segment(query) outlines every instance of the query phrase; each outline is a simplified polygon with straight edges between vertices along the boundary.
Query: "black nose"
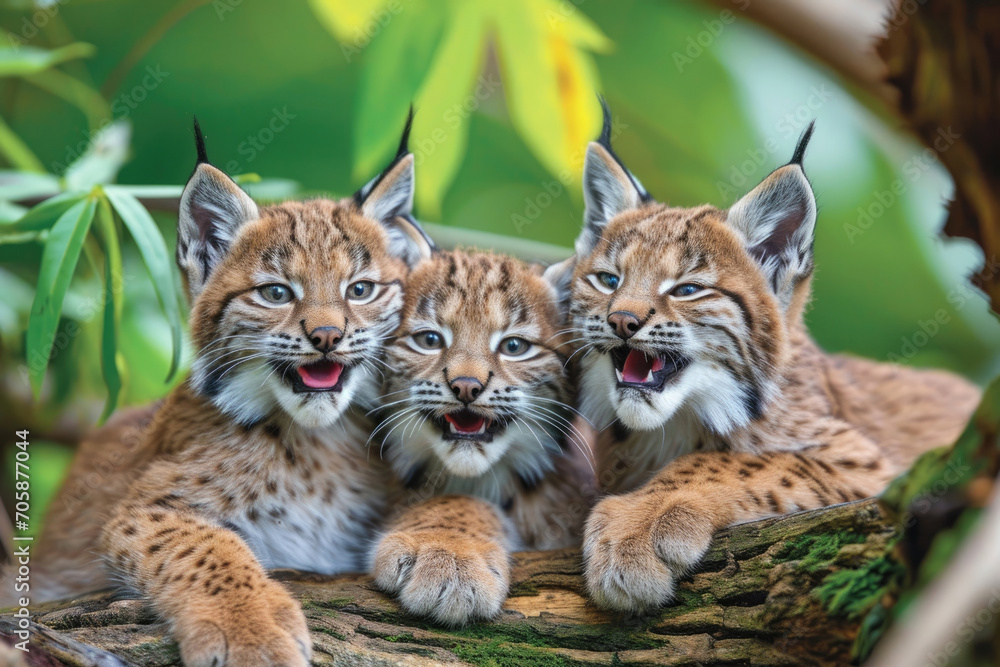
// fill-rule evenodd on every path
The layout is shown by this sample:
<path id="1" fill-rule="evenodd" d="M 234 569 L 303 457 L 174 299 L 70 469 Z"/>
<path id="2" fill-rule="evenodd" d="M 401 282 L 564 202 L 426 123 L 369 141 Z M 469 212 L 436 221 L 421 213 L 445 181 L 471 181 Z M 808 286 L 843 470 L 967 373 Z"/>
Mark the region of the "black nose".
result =
<path id="1" fill-rule="evenodd" d="M 633 313 L 626 311 L 617 311 L 610 314 L 607 319 L 608 323 L 613 326 L 617 335 L 624 340 L 629 339 L 638 332 L 642 325 L 638 317 Z"/>
<path id="2" fill-rule="evenodd" d="M 483 385 L 479 380 L 469 377 L 459 377 L 450 381 L 449 384 L 454 395 L 461 401 L 466 404 L 470 403 L 476 399 L 481 393 L 483 389 Z"/>
<path id="3" fill-rule="evenodd" d="M 319 351 L 324 353 L 334 349 L 343 337 L 343 333 L 340 328 L 333 326 L 318 327 L 308 334 L 310 342 Z"/>

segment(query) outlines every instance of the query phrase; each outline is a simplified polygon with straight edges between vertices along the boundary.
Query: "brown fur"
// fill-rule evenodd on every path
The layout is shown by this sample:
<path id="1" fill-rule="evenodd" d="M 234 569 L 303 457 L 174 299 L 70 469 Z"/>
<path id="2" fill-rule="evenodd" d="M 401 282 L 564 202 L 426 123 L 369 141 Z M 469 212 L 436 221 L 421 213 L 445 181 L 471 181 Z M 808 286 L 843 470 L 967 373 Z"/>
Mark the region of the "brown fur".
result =
<path id="1" fill-rule="evenodd" d="M 291 202 L 259 209 L 223 174 L 205 163 L 199 166 L 183 197 L 178 257 L 193 298 L 191 333 L 197 352 L 192 375 L 158 410 L 125 414 L 85 442 L 48 526 L 42 563 L 63 569 L 55 594 L 98 588 L 107 582 L 94 568 L 94 551 L 101 553 L 112 578 L 139 591 L 170 625 L 186 665 L 307 665 L 311 643 L 301 609 L 280 584 L 269 579 L 265 568 L 288 567 L 327 573 L 364 568 L 370 535 L 398 491 L 388 468 L 369 460 L 363 445 L 372 425 L 355 404 L 374 400 L 381 377 L 377 368 L 385 340 L 398 325 L 410 246 L 399 239 L 421 237 L 406 219 L 376 220 L 366 215 L 399 177 L 412 176 L 412 155 L 399 159 L 363 200 Z M 295 388 L 300 367 L 322 361 L 343 364 L 340 383 L 324 392 Z M 277 305 L 264 298 L 260 285 L 286 283 L 295 297 Z M 316 327 L 338 327 L 340 338 L 333 347 L 322 348 Z M 81 487 L 96 473 L 105 481 L 80 503 Z M 350 289 L 359 280 L 373 283 L 370 300 L 358 298 Z M 246 219 L 210 218 L 220 211 Z"/>
<path id="2" fill-rule="evenodd" d="M 606 179 L 597 185 L 630 191 L 629 210 L 617 211 L 605 225 L 588 230 L 579 247 L 584 249 L 572 267 L 572 312 L 577 332 L 583 336 L 581 401 L 587 415 L 606 414 L 598 444 L 599 478 L 604 488 L 618 494 L 599 501 L 588 521 L 584 542 L 588 588 L 598 605 L 639 612 L 671 599 L 678 576 L 698 564 L 716 530 L 737 523 L 876 495 L 922 451 L 954 442 L 978 401 L 979 390 L 959 377 L 936 371 L 923 371 L 823 353 L 810 338 L 802 321 L 812 275 L 811 226 L 800 231 L 791 224 L 810 225 L 810 193 L 797 163 L 779 169 L 729 213 L 712 207 L 673 208 L 645 199 L 606 146 L 592 143 L 588 160 Z M 624 346 L 682 364 L 659 391 L 616 383 L 613 351 Z M 768 235 L 752 228 L 742 216 L 779 216 L 774 205 L 790 201 L 788 217 Z M 636 314 L 632 329 L 622 340 L 613 313 Z M 601 271 L 621 277 L 611 293 L 598 288 Z M 689 283 L 698 287 L 690 297 L 674 290 Z M 785 199 L 769 199 L 777 190 Z"/>
<path id="3" fill-rule="evenodd" d="M 509 579 L 508 555 L 513 548 L 555 548 L 577 543 L 595 490 L 582 436 L 572 424 L 572 394 L 563 351 L 567 338 L 553 290 L 539 271 L 507 256 L 457 251 L 437 254 L 412 272 L 397 341 L 389 348 L 386 400 L 385 440 L 380 449 L 409 486 L 399 514 L 377 546 L 373 565 L 377 585 L 398 595 L 405 609 L 453 626 L 496 614 L 506 596 Z M 486 442 L 447 439 L 448 424 L 441 418 L 465 407 L 449 385 L 458 378 L 471 378 L 481 383 L 483 390 L 466 408 L 505 425 Z M 435 330 L 450 341 L 443 349 L 423 354 L 413 335 Z M 502 340 L 517 336 L 533 345 L 521 358 L 501 354 Z"/>

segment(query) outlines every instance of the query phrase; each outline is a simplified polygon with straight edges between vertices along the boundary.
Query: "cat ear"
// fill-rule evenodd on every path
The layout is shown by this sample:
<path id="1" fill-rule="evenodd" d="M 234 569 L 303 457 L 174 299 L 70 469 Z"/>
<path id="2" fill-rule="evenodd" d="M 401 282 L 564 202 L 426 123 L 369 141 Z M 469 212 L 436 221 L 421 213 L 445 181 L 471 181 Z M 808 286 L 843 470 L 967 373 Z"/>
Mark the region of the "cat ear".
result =
<path id="1" fill-rule="evenodd" d="M 576 242 L 577 256 L 583 256 L 591 252 L 612 219 L 623 212 L 637 208 L 649 199 L 648 194 L 637 179 L 626 169 L 611 147 L 612 117 L 606 101 L 600 97 L 603 114 L 603 127 L 599 140 L 589 143 L 585 157 L 583 175 L 583 191 L 585 204 L 584 227 Z"/>
<path id="2" fill-rule="evenodd" d="M 239 228 L 246 223 L 259 217 L 259 212 L 255 203 L 231 178 L 208 162 L 203 135 L 195 118 L 194 127 L 198 156 L 198 163 L 182 193 L 179 207 L 177 261 L 185 277 L 189 294 L 192 300 L 201 290 L 215 266 L 227 251 Z"/>
<path id="3" fill-rule="evenodd" d="M 813 271 L 813 246 L 817 208 L 814 194 L 802 166 L 802 160 L 815 125 L 811 122 L 800 138 L 790 163 L 774 171 L 749 193 L 734 204 L 728 211 L 727 221 L 744 236 L 747 249 L 762 267 L 782 305 L 786 308 L 791 302 L 795 287 Z"/>
<path id="4" fill-rule="evenodd" d="M 415 158 L 408 148 L 408 140 L 414 112 L 411 106 L 396 156 L 387 168 L 355 193 L 354 202 L 365 216 L 379 222 L 386 228 L 390 238 L 390 252 L 401 259 L 411 268 L 421 261 L 429 258 L 435 248 L 433 243 L 412 215 L 415 186 L 414 166 Z"/>
<path id="5" fill-rule="evenodd" d="M 567 259 L 546 267 L 543 273 L 543 277 L 549 284 L 552 288 L 555 299 L 561 311 L 566 312 L 571 295 L 572 280 L 576 265 L 576 256 L 574 255 Z"/>

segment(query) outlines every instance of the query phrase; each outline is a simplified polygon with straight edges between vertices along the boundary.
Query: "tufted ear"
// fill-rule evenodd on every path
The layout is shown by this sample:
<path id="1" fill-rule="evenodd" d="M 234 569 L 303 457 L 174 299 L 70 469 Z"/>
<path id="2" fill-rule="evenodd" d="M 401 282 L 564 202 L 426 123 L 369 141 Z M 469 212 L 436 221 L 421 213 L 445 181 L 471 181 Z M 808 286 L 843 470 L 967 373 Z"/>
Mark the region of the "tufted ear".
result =
<path id="1" fill-rule="evenodd" d="M 813 246 L 816 218 L 816 206 L 815 197 L 801 163 L 814 127 L 812 122 L 802 134 L 790 163 L 774 171 L 755 188 L 732 206 L 727 215 L 727 222 L 742 234 L 749 252 L 762 267 L 782 305 L 787 309 L 792 300 L 795 287 L 813 271 Z"/>
<path id="2" fill-rule="evenodd" d="M 394 159 L 386 169 L 354 194 L 355 203 L 364 215 L 383 224 L 390 235 L 390 251 L 412 267 L 432 254 L 435 246 L 412 215 L 415 186 L 414 155 L 408 151 L 408 140 L 414 113 L 411 106 L 398 150 Z"/>
<path id="3" fill-rule="evenodd" d="M 190 297 L 192 301 L 203 288 L 213 269 L 227 251 L 238 229 L 246 223 L 259 217 L 259 212 L 255 203 L 231 178 L 208 162 L 203 136 L 195 118 L 194 127 L 198 156 L 198 163 L 182 193 L 179 205 L 177 262 L 185 277 Z"/>
<path id="4" fill-rule="evenodd" d="M 576 264 L 576 256 L 574 255 L 567 259 L 549 266 L 544 269 L 543 277 L 553 289 L 557 304 L 564 313 L 567 311 L 571 295 L 572 280 Z"/>
<path id="5" fill-rule="evenodd" d="M 583 174 L 583 191 L 585 204 L 584 227 L 576 242 L 576 251 L 578 256 L 589 254 L 597 243 L 609 222 L 619 214 L 639 207 L 651 198 L 641 184 L 624 166 L 611 147 L 611 135 L 612 121 L 610 111 L 605 100 L 601 98 L 603 117 L 603 128 L 598 140 L 590 143 L 586 151 Z"/>

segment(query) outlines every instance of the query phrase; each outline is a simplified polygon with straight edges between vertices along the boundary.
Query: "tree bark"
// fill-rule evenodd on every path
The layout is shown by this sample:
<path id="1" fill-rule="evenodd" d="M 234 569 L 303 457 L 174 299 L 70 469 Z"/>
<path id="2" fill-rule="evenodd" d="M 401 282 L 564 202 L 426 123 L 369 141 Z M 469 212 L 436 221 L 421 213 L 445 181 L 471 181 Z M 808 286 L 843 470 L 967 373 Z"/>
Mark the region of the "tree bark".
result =
<path id="1" fill-rule="evenodd" d="M 455 631 L 436 627 L 403 613 L 395 601 L 375 590 L 369 577 L 361 575 L 327 577 L 286 571 L 274 572 L 303 604 L 314 642 L 314 665 L 430 665 L 439 663 L 497 665 L 688 665 L 711 664 L 758 665 L 848 664 L 859 622 L 839 613 L 829 613 L 823 600 L 837 593 L 837 584 L 827 579 L 831 574 L 874 563 L 881 558 L 896 532 L 875 498 L 736 526 L 719 533 L 700 569 L 681 583 L 676 603 L 646 617 L 626 617 L 597 610 L 586 601 L 578 550 L 516 553 L 511 596 L 498 619 Z M 180 664 L 177 648 L 141 600 L 122 599 L 108 593 L 99 593 L 72 601 L 45 605 L 32 610 L 35 631 L 30 642 L 35 655 L 47 653 L 68 665 L 139 665 L 145 667 Z M 8 614 L 0 623 L 0 633 L 9 634 L 13 628 Z"/>

